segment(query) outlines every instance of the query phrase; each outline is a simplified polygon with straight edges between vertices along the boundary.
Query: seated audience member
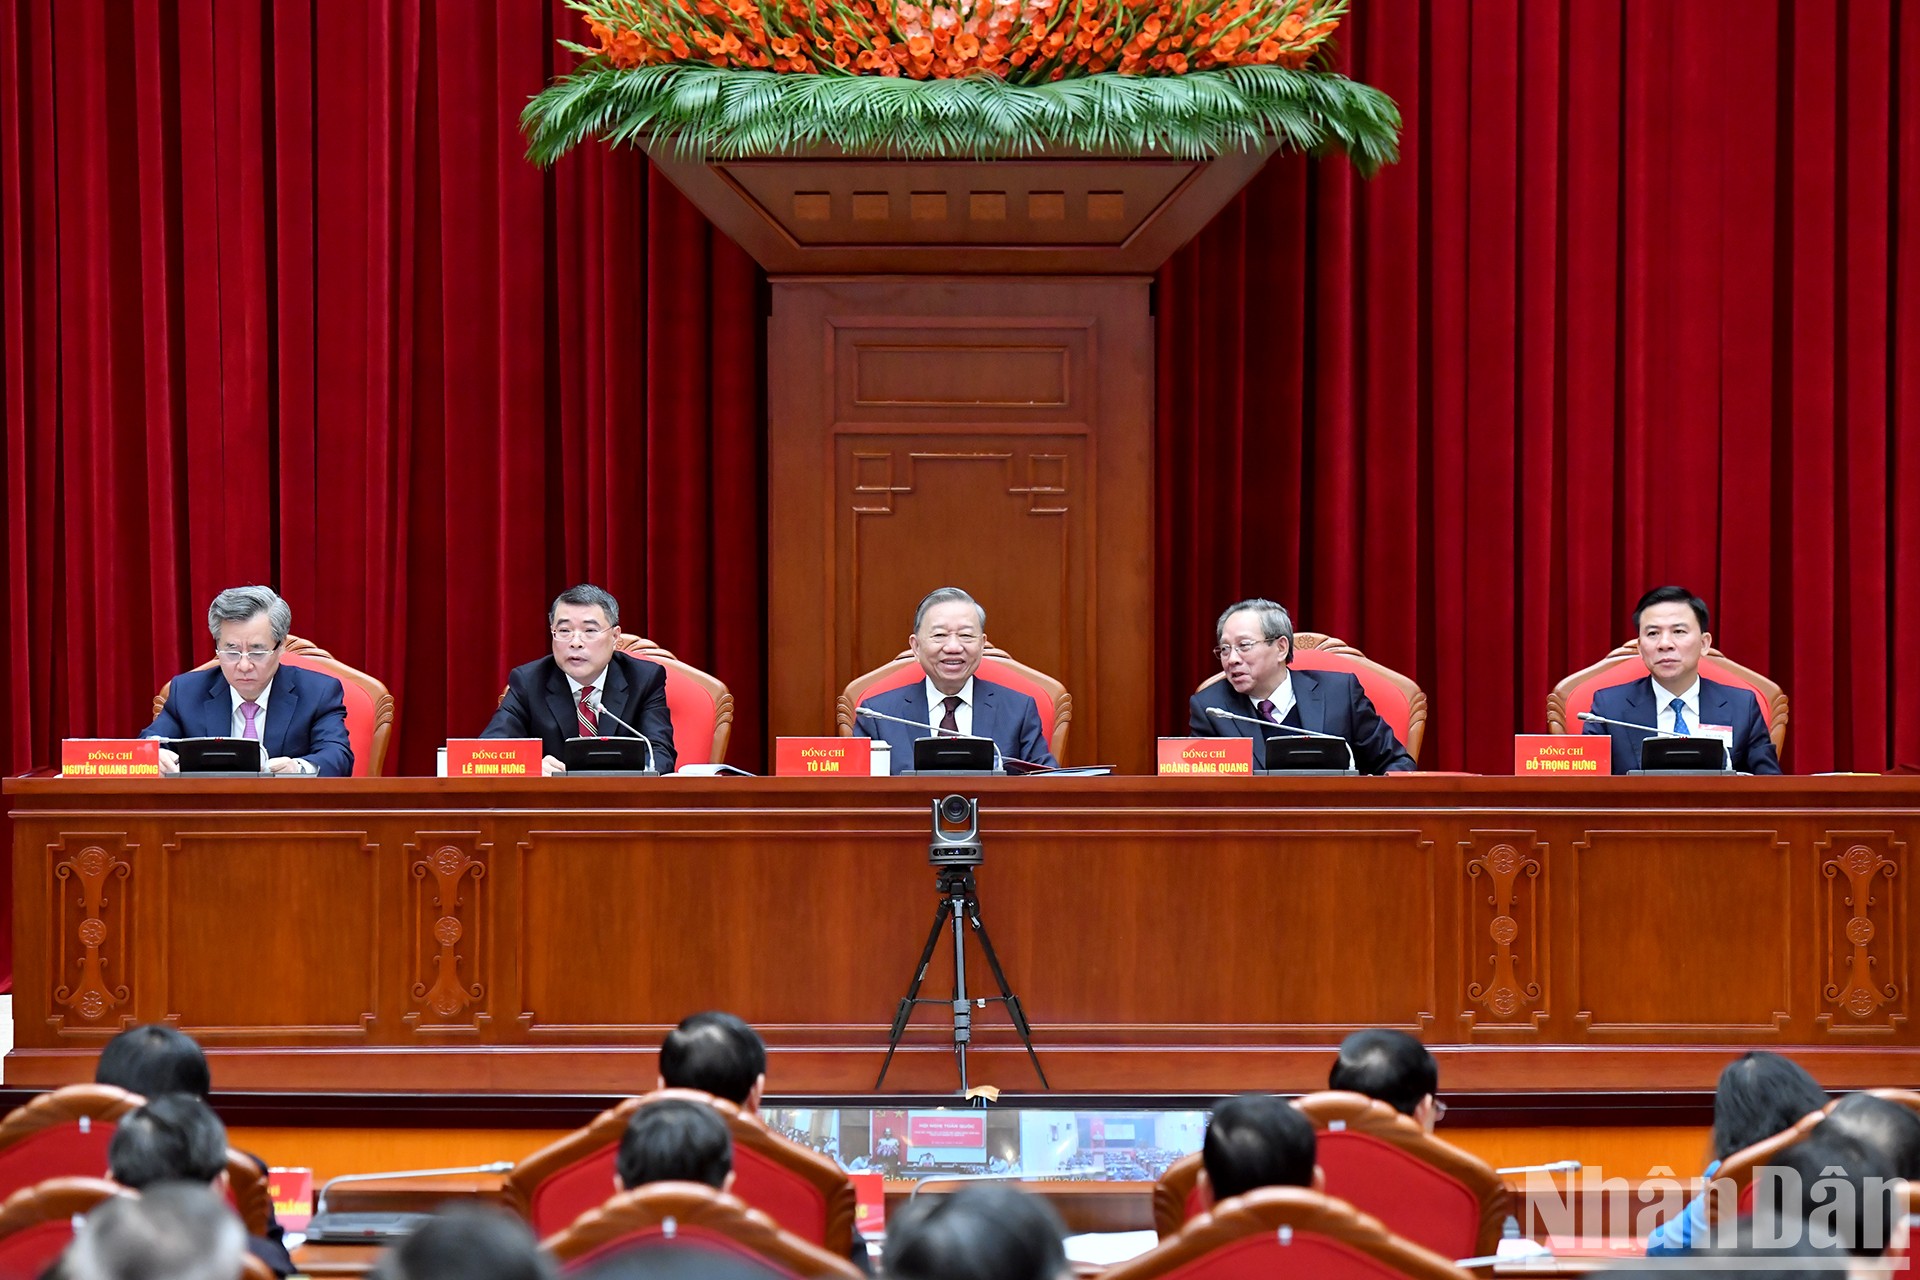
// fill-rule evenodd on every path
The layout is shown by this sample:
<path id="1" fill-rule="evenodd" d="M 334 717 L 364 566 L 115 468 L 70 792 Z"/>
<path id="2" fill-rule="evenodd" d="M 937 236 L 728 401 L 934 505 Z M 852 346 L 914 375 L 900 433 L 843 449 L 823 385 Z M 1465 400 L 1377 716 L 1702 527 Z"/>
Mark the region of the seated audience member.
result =
<path id="1" fill-rule="evenodd" d="M 1828 1102 L 1827 1095 L 1805 1070 L 1780 1054 L 1753 1050 L 1727 1065 L 1717 1082 L 1712 1135 L 1712 1158 L 1704 1174 L 1710 1180 L 1727 1157 L 1787 1129 Z M 1706 1213 L 1709 1190 L 1692 1200 L 1680 1214 L 1656 1227 L 1647 1238 L 1648 1256 L 1687 1251 L 1704 1242 L 1708 1224 Z"/>
<path id="2" fill-rule="evenodd" d="M 213 670 L 185 672 L 173 678 L 163 710 L 139 736 L 147 738 L 233 737 L 261 742 L 269 772 L 349 777 L 354 767 L 341 681 L 322 673 L 281 664 L 281 652 L 291 626 L 291 607 L 268 586 L 245 586 L 222 591 L 208 608 L 208 623 L 219 665 Z M 159 752 L 161 773 L 178 772 L 178 754 L 163 747 Z"/>
<path id="3" fill-rule="evenodd" d="M 1329 1076 L 1329 1089 L 1359 1093 L 1385 1103 L 1417 1121 L 1427 1133 L 1432 1133 L 1443 1108 L 1436 1098 L 1438 1066 L 1432 1054 L 1414 1036 L 1392 1029 L 1371 1029 L 1352 1034 L 1344 1040 Z"/>
<path id="4" fill-rule="evenodd" d="M 210 1091 L 210 1072 L 204 1052 L 194 1039 L 167 1025 L 155 1023 L 132 1027 L 115 1035 L 103 1049 L 96 1065 L 95 1083 L 115 1086 L 149 1099 L 180 1092 L 204 1100 Z"/>
<path id="5" fill-rule="evenodd" d="M 1840 1247 L 1856 1257 L 1877 1257 L 1884 1251 L 1893 1227 L 1896 1208 L 1893 1168 L 1885 1159 L 1853 1139 L 1836 1132 L 1823 1133 L 1818 1130 L 1779 1153 L 1755 1172 L 1755 1228 L 1761 1239 L 1789 1242 L 1805 1236 L 1814 1246 Z"/>
<path id="6" fill-rule="evenodd" d="M 659 1087 L 695 1089 L 736 1104 L 745 1113 L 757 1113 L 764 1086 L 767 1058 L 764 1042 L 751 1025 L 731 1013 L 708 1011 L 687 1016 L 664 1040 L 660 1053 Z"/>
<path id="7" fill-rule="evenodd" d="M 1763 1236 L 1750 1219 L 1736 1220 L 1726 1245 L 1699 1248 L 1684 1256 L 1668 1255 L 1647 1259 L 1632 1267 L 1634 1272 L 1662 1275 L 1679 1274 L 1710 1276 L 1717 1280 L 1829 1280 L 1849 1274 L 1846 1251 L 1831 1243 L 1817 1244 L 1803 1232 L 1785 1241 Z"/>
<path id="8" fill-rule="evenodd" d="M 1363 775 L 1415 770 L 1415 762 L 1380 716 L 1355 676 L 1347 672 L 1291 670 L 1295 630 L 1286 609 L 1269 599 L 1253 598 L 1230 605 L 1217 620 L 1215 652 L 1226 678 L 1200 689 L 1190 700 L 1190 732 L 1200 736 L 1253 738 L 1255 767 L 1266 768 L 1266 739 L 1293 728 L 1345 738 L 1352 751 L 1354 767 Z M 1241 719 L 1212 716 L 1214 710 L 1225 711 Z M 1249 720 L 1272 724 L 1270 731 Z"/>
<path id="9" fill-rule="evenodd" d="M 636 1109 L 621 1139 L 616 1157 L 616 1188 L 630 1190 L 655 1182 L 678 1181 L 703 1183 L 725 1193 L 733 1186 L 732 1141 L 725 1119 L 708 1105 L 684 1099 L 661 1099 Z"/>
<path id="10" fill-rule="evenodd" d="M 884 1273 L 893 1280 L 1060 1280 L 1069 1274 L 1063 1243 L 1064 1231 L 1055 1211 L 1040 1198 L 1006 1184 L 977 1183 L 946 1195 L 916 1197 L 888 1218 Z"/>
<path id="11" fill-rule="evenodd" d="M 1729 731 L 1732 769 L 1753 774 L 1779 774 L 1781 770 L 1756 695 L 1749 689 L 1721 684 L 1698 675 L 1699 662 L 1712 645 L 1707 604 L 1685 587 L 1664 586 L 1645 593 L 1631 615 L 1640 655 L 1650 674 L 1644 679 L 1595 691 L 1592 713 L 1624 724 L 1585 723 L 1583 732 L 1612 737 L 1612 773 L 1625 774 L 1640 767 L 1641 744 L 1653 735 L 1643 729 L 1624 727 L 1629 723 L 1685 735 Z"/>
<path id="12" fill-rule="evenodd" d="M 1325 1181 L 1316 1163 L 1316 1138 L 1311 1121 L 1288 1101 L 1257 1092 L 1226 1099 L 1213 1109 L 1203 1143 L 1201 1184 L 1211 1205 L 1264 1187 L 1295 1187 L 1321 1190 Z"/>
<path id="13" fill-rule="evenodd" d="M 233 1280 L 240 1275 L 245 1248 L 244 1230 L 230 1208 L 209 1187 L 172 1182 L 150 1188 L 139 1197 L 117 1197 L 106 1201 L 90 1213 L 56 1274 L 67 1280 Z"/>
<path id="14" fill-rule="evenodd" d="M 1854 1141 L 1882 1159 L 1897 1177 L 1920 1183 L 1920 1116 L 1907 1107 L 1861 1091 L 1843 1097 L 1816 1128 L 1815 1134 L 1837 1135 Z"/>
<path id="15" fill-rule="evenodd" d="M 185 1094 L 168 1094 L 154 1099 L 119 1120 L 108 1150 L 110 1178 L 137 1191 L 162 1182 L 184 1181 L 210 1187 L 223 1195 L 227 1187 L 227 1136 L 225 1127 L 203 1101 Z M 294 1274 L 295 1269 L 284 1247 L 276 1241 L 248 1236 L 245 1247 L 282 1277 Z"/>
<path id="16" fill-rule="evenodd" d="M 683 1249 L 655 1246 L 624 1251 L 595 1264 L 580 1275 L 580 1280 L 790 1280 L 787 1273 L 743 1256 L 722 1254 L 706 1249 Z"/>
<path id="17" fill-rule="evenodd" d="M 539 738 L 543 744 L 543 771 L 549 775 L 563 773 L 562 744 L 573 737 L 631 736 L 634 729 L 652 743 L 654 765 L 662 775 L 673 772 L 676 756 L 663 667 L 615 650 L 620 613 L 616 598 L 597 586 L 582 584 L 562 592 L 549 608 L 551 655 L 512 669 L 503 701 L 480 736 L 487 738 Z"/>
<path id="18" fill-rule="evenodd" d="M 985 610 L 962 589 L 944 586 L 928 594 L 918 606 L 907 645 L 924 671 L 924 680 L 864 698 L 862 705 L 890 717 L 915 722 L 911 725 L 856 715 L 853 729 L 860 735 L 889 743 L 892 773 L 911 772 L 914 764 L 914 741 L 939 734 L 992 738 L 1005 760 L 1049 767 L 1057 765 L 1042 733 L 1038 708 L 1033 696 L 975 676 L 989 643 L 985 633 Z"/>
<path id="19" fill-rule="evenodd" d="M 554 1280 L 558 1273 L 550 1257 L 542 1251 L 527 1224 L 501 1211 L 456 1205 L 439 1211 L 408 1239 L 388 1250 L 374 1269 L 371 1280 Z"/>

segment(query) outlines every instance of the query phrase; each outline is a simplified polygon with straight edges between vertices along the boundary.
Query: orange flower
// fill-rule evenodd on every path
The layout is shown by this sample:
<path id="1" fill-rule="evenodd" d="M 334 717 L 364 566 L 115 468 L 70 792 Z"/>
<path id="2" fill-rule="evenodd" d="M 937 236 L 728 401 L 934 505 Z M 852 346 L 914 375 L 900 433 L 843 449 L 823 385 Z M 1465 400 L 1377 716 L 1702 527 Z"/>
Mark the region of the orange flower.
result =
<path id="1" fill-rule="evenodd" d="M 929 37 L 922 35 L 910 37 L 907 43 L 907 50 L 908 56 L 916 60 L 924 60 L 930 58 L 933 51 L 933 42 Z"/>
<path id="2" fill-rule="evenodd" d="M 1168 56 L 1166 62 L 1167 69 L 1176 74 L 1185 74 L 1188 70 L 1188 59 L 1184 53 L 1175 53 Z"/>

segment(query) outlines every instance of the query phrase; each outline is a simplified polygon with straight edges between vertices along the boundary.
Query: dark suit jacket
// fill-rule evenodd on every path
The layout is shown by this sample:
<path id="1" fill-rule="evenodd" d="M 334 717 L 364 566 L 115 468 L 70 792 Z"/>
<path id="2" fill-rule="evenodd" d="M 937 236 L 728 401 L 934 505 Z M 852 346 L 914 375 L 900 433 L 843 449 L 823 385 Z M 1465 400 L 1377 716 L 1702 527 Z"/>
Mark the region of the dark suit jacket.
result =
<path id="1" fill-rule="evenodd" d="M 269 687 L 266 722 L 260 740 L 269 757 L 293 757 L 311 761 L 321 776 L 350 776 L 354 761 L 347 729 L 343 687 L 337 678 L 281 662 Z M 168 698 L 158 717 L 139 735 L 144 738 L 227 737 L 232 733 L 232 689 L 218 668 L 184 673 L 173 679 Z"/>
<path id="2" fill-rule="evenodd" d="M 1041 731 L 1037 704 L 1030 695 L 974 676 L 972 734 L 993 739 L 1004 757 L 1052 767 L 1057 765 Z M 913 741 L 933 735 L 931 727 L 924 729 L 856 716 L 853 729 L 860 735 L 886 741 L 891 747 L 891 772 L 910 772 L 913 767 Z M 926 725 L 930 723 L 924 676 L 909 685 L 867 697 L 861 703 L 877 711 Z"/>
<path id="3" fill-rule="evenodd" d="M 1415 770 L 1415 762 L 1376 711 L 1355 676 L 1344 672 L 1293 669 L 1290 673 L 1301 727 L 1344 737 L 1352 747 L 1359 772 L 1367 774 Z M 1255 724 L 1209 716 L 1206 708 L 1217 707 L 1238 715 L 1259 718 L 1254 702 L 1222 679 L 1198 691 L 1190 700 L 1190 731 L 1199 736 L 1239 736 L 1253 738 L 1255 767 L 1264 768 L 1265 736 Z"/>
<path id="4" fill-rule="evenodd" d="M 559 759 L 564 741 L 579 734 L 576 705 L 567 676 L 551 656 L 512 669 L 503 702 L 481 734 L 482 738 L 540 738 L 544 753 Z M 600 704 L 636 728 L 653 743 L 655 765 L 662 775 L 674 770 L 676 757 L 665 687 L 665 669 L 658 665 L 617 652 L 613 654 Z M 606 736 L 629 736 L 628 731 L 603 716 L 599 724 Z"/>
<path id="5" fill-rule="evenodd" d="M 1760 710 L 1757 696 L 1750 689 L 1722 684 L 1701 676 L 1699 701 L 1700 717 L 1703 724 L 1732 726 L 1731 765 L 1737 771 L 1755 774 L 1778 774 L 1782 772 Z M 1608 718 L 1651 726 L 1657 725 L 1658 706 L 1672 699 L 1663 693 L 1657 703 L 1652 675 L 1636 681 L 1595 691 L 1592 712 Z M 1635 729 L 1586 722 L 1582 731 L 1587 734 L 1606 734 L 1612 738 L 1612 772 L 1620 776 L 1640 767 L 1640 744 L 1654 735 Z"/>

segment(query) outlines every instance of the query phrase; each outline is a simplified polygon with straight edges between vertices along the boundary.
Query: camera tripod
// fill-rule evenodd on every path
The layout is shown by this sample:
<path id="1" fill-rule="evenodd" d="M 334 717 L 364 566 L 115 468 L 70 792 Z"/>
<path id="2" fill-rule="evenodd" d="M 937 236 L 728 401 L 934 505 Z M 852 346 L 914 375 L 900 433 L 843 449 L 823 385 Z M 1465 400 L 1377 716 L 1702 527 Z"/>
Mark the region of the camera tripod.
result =
<path id="1" fill-rule="evenodd" d="M 967 1052 L 971 1037 L 972 1005 L 967 993 L 964 921 L 974 932 L 1001 994 L 979 999 L 982 1008 L 990 999 L 1003 1002 L 1044 1088 L 1050 1088 L 1032 1043 L 1031 1031 L 1018 998 L 1012 991 L 981 918 L 977 887 L 971 865 L 937 865 L 937 890 L 940 895 L 933 922 L 909 986 L 895 1013 L 885 1057 L 874 1089 L 879 1090 L 916 1004 L 950 1005 L 954 1018 L 953 1037 L 962 1097 L 968 1091 Z M 918 996 L 942 931 L 951 923 L 954 963 L 954 994 L 951 1002 Z"/>

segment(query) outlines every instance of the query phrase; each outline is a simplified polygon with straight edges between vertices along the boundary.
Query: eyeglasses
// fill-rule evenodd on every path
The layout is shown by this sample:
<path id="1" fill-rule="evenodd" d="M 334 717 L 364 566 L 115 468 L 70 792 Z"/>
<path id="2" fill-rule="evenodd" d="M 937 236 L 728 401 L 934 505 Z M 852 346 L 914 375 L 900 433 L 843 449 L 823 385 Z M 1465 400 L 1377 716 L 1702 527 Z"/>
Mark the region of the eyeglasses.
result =
<path id="1" fill-rule="evenodd" d="M 1231 645 L 1225 644 L 1217 645 L 1212 651 L 1216 659 L 1223 661 L 1231 654 L 1236 652 L 1244 657 L 1261 644 L 1275 644 L 1279 642 L 1279 637 L 1269 639 L 1241 641 Z"/>
<path id="2" fill-rule="evenodd" d="M 1448 1105 L 1445 1101 L 1436 1097 L 1433 1099 L 1434 1107 L 1434 1119 L 1436 1124 L 1444 1118 L 1448 1110 Z"/>
<path id="3" fill-rule="evenodd" d="M 951 633 L 944 631 L 933 631 L 928 637 L 930 642 L 936 646 L 943 646 L 952 640 L 969 647 L 980 642 L 982 638 L 981 634 L 975 631 L 965 630 L 959 632 Z"/>
<path id="4" fill-rule="evenodd" d="M 582 642 L 590 644 L 609 633 L 606 629 L 591 627 L 576 630 L 570 627 L 562 626 L 553 629 L 551 633 L 554 639 L 563 643 L 570 643 L 577 638 Z"/>
<path id="5" fill-rule="evenodd" d="M 216 648 L 216 657 L 221 664 L 232 665 L 244 659 L 257 664 L 263 662 L 281 647 L 277 644 L 269 648 L 259 647 L 242 650 L 234 648 Z"/>

